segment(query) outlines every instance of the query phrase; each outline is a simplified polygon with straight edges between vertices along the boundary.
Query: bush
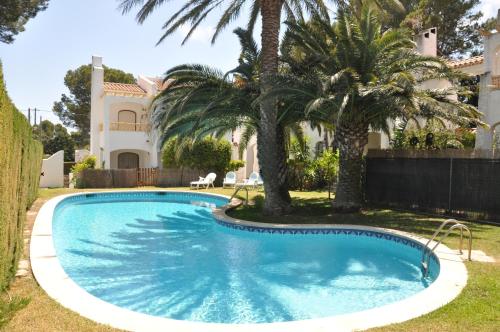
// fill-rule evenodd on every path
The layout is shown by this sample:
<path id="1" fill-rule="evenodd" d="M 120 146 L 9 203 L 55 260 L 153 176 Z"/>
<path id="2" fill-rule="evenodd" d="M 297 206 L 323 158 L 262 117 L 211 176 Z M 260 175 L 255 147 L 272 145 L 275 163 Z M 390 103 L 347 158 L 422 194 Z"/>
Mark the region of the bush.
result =
<path id="1" fill-rule="evenodd" d="M 209 137 L 189 145 L 180 145 L 176 139 L 169 140 L 165 144 L 162 151 L 162 162 L 164 167 L 169 168 L 179 168 L 186 167 L 202 171 L 206 173 L 211 172 L 215 172 L 218 180 L 222 179 L 225 173 L 231 165 L 231 146 L 229 142 L 225 140 L 219 140 Z"/>
<path id="2" fill-rule="evenodd" d="M 311 172 L 312 160 L 307 137 L 302 141 L 297 140 L 294 136 L 290 141 L 289 149 L 288 170 L 288 176 L 289 188 L 299 190 L 309 189 L 311 181 L 312 174 Z"/>
<path id="3" fill-rule="evenodd" d="M 333 184 L 336 179 L 338 171 L 338 153 L 328 149 L 324 150 L 316 159 L 312 159 L 307 138 L 302 143 L 292 138 L 290 145 L 290 158 L 288 161 L 289 175 L 289 185 L 291 189 L 306 190 L 314 190 L 328 188 L 329 194 Z"/>
<path id="4" fill-rule="evenodd" d="M 23 246 L 23 233 L 26 216 L 26 211 L 36 198 L 38 190 L 42 158 L 42 145 L 33 139 L 31 126 L 23 115 L 17 111 L 8 96 L 4 85 L 2 71 L 0 65 L 0 136 L 2 140 L 0 147 L 0 270 L 0 290 L 5 289 L 16 272 L 18 261 L 21 255 Z"/>
<path id="5" fill-rule="evenodd" d="M 313 170 L 314 177 L 315 183 L 317 188 L 324 188 L 324 184 L 328 189 L 329 199 L 333 184 L 337 178 L 339 167 L 339 156 L 338 151 L 335 152 L 331 150 L 327 149 L 314 161 Z"/>
<path id="6" fill-rule="evenodd" d="M 89 155 L 79 162 L 74 165 L 71 170 L 73 174 L 73 182 L 77 188 L 83 188 L 83 184 L 81 182 L 81 178 L 80 176 L 83 171 L 87 169 L 95 169 L 96 163 L 96 157 L 92 155 Z"/>
<path id="7" fill-rule="evenodd" d="M 397 129 L 391 142 L 391 147 L 395 149 L 431 149 L 435 150 L 440 149 L 453 149 L 474 148 L 475 142 L 475 134 L 469 129 L 459 128 L 454 131 L 430 125 L 420 129 L 403 130 Z"/>
<path id="8" fill-rule="evenodd" d="M 227 172 L 232 171 L 236 171 L 245 166 L 245 162 L 242 160 L 231 160 L 229 164 L 227 169 L 226 170 Z"/>

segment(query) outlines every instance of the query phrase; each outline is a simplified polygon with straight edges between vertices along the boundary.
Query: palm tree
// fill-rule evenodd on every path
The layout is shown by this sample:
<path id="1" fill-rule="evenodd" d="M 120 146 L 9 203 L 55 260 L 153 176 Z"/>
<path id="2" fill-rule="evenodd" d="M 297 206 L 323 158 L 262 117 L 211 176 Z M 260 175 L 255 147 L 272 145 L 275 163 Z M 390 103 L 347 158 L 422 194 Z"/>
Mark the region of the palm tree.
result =
<path id="1" fill-rule="evenodd" d="M 250 13 L 247 30 L 252 32 L 260 13 L 262 21 L 261 40 L 260 93 L 267 93 L 272 87 L 272 77 L 278 73 L 278 58 L 279 36 L 282 11 L 289 20 L 302 19 L 303 10 L 316 13 L 323 16 L 328 16 L 328 12 L 323 0 L 255 0 L 251 1 L 239 0 L 189 0 L 166 21 L 163 27 L 165 31 L 159 42 L 163 40 L 185 24 L 189 24 L 191 28 L 184 41 L 185 42 L 206 17 L 215 9 L 219 9 L 225 5 L 224 11 L 218 22 L 212 41 L 214 42 L 220 32 L 239 16 L 245 5 L 250 5 Z M 260 101 L 259 118 L 260 125 L 257 129 L 258 153 L 259 162 L 264 181 L 266 197 L 264 207 L 264 214 L 282 214 L 290 209 L 291 199 L 288 191 L 286 177 L 287 171 L 283 129 L 278 122 L 276 102 L 268 98 Z M 137 6 L 142 6 L 136 17 L 140 23 L 144 22 L 150 14 L 168 1 L 162 0 L 120 0 L 122 9 L 125 14 Z"/>
<path id="2" fill-rule="evenodd" d="M 169 82 L 168 87 L 157 96 L 153 104 L 151 117 L 153 125 L 161 135 L 160 140 L 161 144 L 172 138 L 177 137 L 180 151 L 185 145 L 209 135 L 220 137 L 238 129 L 242 132 L 239 147 L 241 155 L 257 132 L 260 125 L 260 115 L 258 104 L 260 93 L 260 65 L 261 61 L 260 50 L 249 31 L 239 28 L 234 31 L 238 37 L 241 45 L 241 53 L 238 67 L 224 74 L 220 71 L 204 65 L 183 65 L 177 66 L 167 71 L 165 79 Z M 304 133 L 301 125 L 305 118 L 300 103 L 292 103 L 280 100 L 277 107 L 278 111 L 278 124 L 283 130 L 285 136 L 284 145 L 288 145 L 291 136 L 295 136 L 300 142 L 304 142 Z M 316 122 L 311 124 L 317 127 Z"/>
<path id="3" fill-rule="evenodd" d="M 363 151 L 368 141 L 369 129 L 389 132 L 389 120 L 418 117 L 443 119 L 448 122 L 467 126 L 471 119 L 478 119 L 480 115 L 474 107 L 456 101 L 449 97 L 457 92 L 454 88 L 439 90 L 424 89 L 420 87 L 423 82 L 433 79 L 442 79 L 453 80 L 459 76 L 447 67 L 444 61 L 439 58 L 419 55 L 415 50 L 415 45 L 407 31 L 398 29 L 383 32 L 377 16 L 371 8 L 364 7 L 359 15 L 348 9 L 343 9 L 338 12 L 337 21 L 333 24 L 317 17 L 311 22 L 290 22 L 287 34 L 289 46 L 295 54 L 299 54 L 305 63 L 303 67 L 312 64 L 314 75 L 280 78 L 281 82 L 275 84 L 275 89 L 268 94 L 273 98 L 280 96 L 284 99 L 297 98 L 302 95 L 306 114 L 317 114 L 335 125 L 336 130 L 335 134 L 340 154 L 340 170 L 337 191 L 333 204 L 336 209 L 342 211 L 358 211 L 362 204 L 362 192 L 361 188 Z"/>

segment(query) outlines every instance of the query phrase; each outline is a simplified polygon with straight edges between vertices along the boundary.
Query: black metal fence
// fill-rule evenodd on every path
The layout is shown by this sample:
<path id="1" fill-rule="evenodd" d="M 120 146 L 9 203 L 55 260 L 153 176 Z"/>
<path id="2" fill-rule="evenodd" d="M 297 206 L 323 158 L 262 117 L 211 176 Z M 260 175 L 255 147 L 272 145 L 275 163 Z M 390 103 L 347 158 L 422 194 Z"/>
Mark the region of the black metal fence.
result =
<path id="1" fill-rule="evenodd" d="M 500 222 L 500 157 L 487 152 L 469 151 L 409 152 L 381 150 L 370 151 L 366 159 L 365 197 L 369 206 L 377 206 L 407 208 L 463 216 L 470 218 L 491 220 Z"/>

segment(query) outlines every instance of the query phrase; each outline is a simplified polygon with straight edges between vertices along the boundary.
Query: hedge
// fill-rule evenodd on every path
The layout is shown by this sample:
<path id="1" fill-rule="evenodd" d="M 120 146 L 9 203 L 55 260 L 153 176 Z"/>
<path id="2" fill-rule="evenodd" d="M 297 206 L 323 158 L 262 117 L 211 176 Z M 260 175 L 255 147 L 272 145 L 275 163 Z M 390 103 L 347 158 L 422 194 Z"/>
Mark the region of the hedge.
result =
<path id="1" fill-rule="evenodd" d="M 31 127 L 27 120 L 13 105 L 7 94 L 3 78 L 2 68 L 0 62 L 0 290 L 5 289 L 15 274 L 17 266 L 23 247 L 23 230 L 26 217 L 26 210 L 33 202 L 37 196 L 43 151 L 42 145 L 33 139 Z"/>

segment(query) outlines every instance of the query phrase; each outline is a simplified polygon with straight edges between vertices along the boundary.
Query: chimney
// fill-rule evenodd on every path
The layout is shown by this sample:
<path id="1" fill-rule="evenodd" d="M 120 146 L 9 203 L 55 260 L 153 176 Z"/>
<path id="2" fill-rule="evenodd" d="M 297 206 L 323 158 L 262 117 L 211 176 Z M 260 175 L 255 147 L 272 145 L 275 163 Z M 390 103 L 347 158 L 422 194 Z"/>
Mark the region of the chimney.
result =
<path id="1" fill-rule="evenodd" d="M 435 27 L 422 31 L 416 38 L 417 50 L 421 55 L 432 56 L 437 56 L 437 30 Z"/>
<path id="2" fill-rule="evenodd" d="M 100 165 L 99 142 L 99 124 L 101 123 L 104 110 L 104 105 L 102 96 L 104 88 L 104 71 L 102 57 L 98 56 L 92 56 L 91 88 L 91 100 L 90 123 L 90 142 L 91 154 L 97 157 L 98 161 L 97 165 Z"/>
<path id="3" fill-rule="evenodd" d="M 98 56 L 92 56 L 92 87 L 94 87 L 94 83 L 100 84 L 102 81 L 102 85 L 104 81 L 104 72 L 102 63 L 103 63 L 102 57 Z"/>

